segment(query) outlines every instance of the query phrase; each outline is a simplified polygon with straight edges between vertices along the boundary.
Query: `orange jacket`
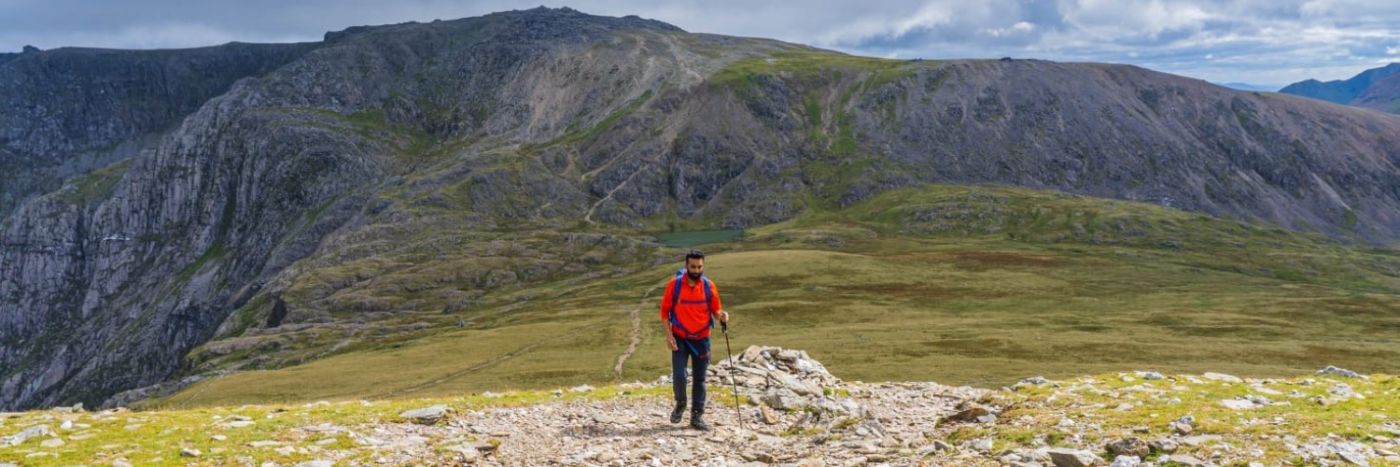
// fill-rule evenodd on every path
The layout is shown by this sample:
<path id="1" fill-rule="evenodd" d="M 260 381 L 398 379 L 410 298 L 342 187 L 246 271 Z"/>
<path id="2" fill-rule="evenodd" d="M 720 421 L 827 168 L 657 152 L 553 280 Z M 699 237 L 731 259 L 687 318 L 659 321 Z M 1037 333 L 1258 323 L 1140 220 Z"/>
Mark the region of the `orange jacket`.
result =
<path id="1" fill-rule="evenodd" d="M 713 280 L 710 281 L 711 297 L 711 306 L 707 306 L 703 282 L 698 280 L 692 285 L 687 277 L 683 275 L 679 279 L 674 277 L 666 283 L 660 305 L 660 316 L 663 321 L 670 322 L 669 309 L 671 305 L 676 280 L 681 280 L 680 299 L 676 305 L 676 311 L 677 320 L 689 331 L 697 334 L 701 338 L 708 337 L 710 333 L 708 312 L 712 309 L 717 313 L 722 309 L 719 292 Z M 680 338 L 686 333 L 672 324 L 672 333 Z"/>

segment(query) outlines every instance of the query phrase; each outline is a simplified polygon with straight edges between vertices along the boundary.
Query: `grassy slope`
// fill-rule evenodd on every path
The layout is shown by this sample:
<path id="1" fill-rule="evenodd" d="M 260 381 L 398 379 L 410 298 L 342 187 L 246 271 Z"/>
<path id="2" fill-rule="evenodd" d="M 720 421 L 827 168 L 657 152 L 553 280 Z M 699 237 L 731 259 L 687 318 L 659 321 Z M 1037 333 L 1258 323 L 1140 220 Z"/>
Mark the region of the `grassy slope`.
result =
<path id="1" fill-rule="evenodd" d="M 1245 375 L 1289 375 L 1334 363 L 1364 372 L 1397 372 L 1400 348 L 1395 339 L 1400 323 L 1400 254 L 1331 244 L 1326 239 L 1147 205 L 1001 187 L 934 186 L 886 193 L 847 209 L 814 213 L 792 221 L 751 230 L 744 241 L 710 246 L 709 270 L 735 319 L 733 346 L 763 344 L 806 349 L 838 375 L 851 380 L 931 380 L 944 383 L 1005 384 L 1028 375 L 1060 376 L 1143 369 L 1171 372 L 1227 371 Z M 278 370 L 246 372 L 203 382 L 156 404 L 171 407 L 326 399 L 443 396 L 490 389 L 539 388 L 613 380 L 612 365 L 628 345 L 629 311 L 639 308 L 643 332 L 639 350 L 627 363 L 621 379 L 652 380 L 668 367 L 656 315 L 656 287 L 677 265 L 666 264 L 628 275 L 573 284 L 566 295 L 544 286 L 526 306 L 473 312 L 491 316 L 464 329 L 438 326 L 416 340 L 361 346 L 358 350 Z"/>

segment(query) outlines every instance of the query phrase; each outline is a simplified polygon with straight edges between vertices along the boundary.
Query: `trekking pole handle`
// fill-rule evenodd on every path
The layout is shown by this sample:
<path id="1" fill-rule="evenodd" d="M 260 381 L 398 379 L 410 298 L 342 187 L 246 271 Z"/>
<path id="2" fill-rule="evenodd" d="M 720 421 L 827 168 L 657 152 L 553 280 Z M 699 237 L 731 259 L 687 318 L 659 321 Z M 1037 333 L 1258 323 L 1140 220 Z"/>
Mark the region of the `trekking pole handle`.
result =
<path id="1" fill-rule="evenodd" d="M 727 333 L 727 322 L 723 322 L 722 320 L 721 325 L 722 329 L 722 333 L 728 334 Z"/>

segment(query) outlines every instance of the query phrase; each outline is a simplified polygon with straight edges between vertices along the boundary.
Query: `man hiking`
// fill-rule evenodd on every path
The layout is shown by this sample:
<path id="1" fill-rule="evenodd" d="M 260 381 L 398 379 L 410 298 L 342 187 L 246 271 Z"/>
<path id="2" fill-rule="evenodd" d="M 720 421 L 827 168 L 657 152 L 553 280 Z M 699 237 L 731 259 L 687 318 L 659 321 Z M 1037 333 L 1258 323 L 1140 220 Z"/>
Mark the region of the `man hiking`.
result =
<path id="1" fill-rule="evenodd" d="M 702 419 L 706 397 L 705 386 L 706 372 L 710 357 L 710 330 L 716 320 L 727 324 L 729 316 L 722 308 L 719 293 L 713 282 L 703 275 L 704 265 L 704 254 L 692 249 L 686 256 L 683 267 L 667 284 L 660 304 L 662 320 L 667 330 L 666 341 L 672 353 L 673 384 L 676 406 L 670 417 L 672 423 L 680 423 L 686 407 L 686 364 L 689 359 L 692 367 L 693 397 L 690 426 L 701 431 L 711 429 Z"/>

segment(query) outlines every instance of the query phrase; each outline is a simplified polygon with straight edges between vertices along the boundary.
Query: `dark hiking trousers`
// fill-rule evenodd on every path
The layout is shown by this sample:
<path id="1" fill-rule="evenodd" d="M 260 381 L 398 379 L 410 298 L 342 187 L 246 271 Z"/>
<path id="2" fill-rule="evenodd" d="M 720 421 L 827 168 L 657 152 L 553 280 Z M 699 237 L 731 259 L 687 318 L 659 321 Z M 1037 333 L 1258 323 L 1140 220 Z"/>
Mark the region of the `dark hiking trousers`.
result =
<path id="1" fill-rule="evenodd" d="M 706 398 L 705 385 L 706 375 L 710 354 L 710 341 L 708 337 L 700 340 L 688 340 L 675 336 L 678 349 L 672 352 L 673 380 L 673 389 L 677 406 L 684 407 L 686 403 L 686 363 L 690 359 L 692 369 L 693 401 L 691 405 L 692 411 L 703 411 Z"/>

